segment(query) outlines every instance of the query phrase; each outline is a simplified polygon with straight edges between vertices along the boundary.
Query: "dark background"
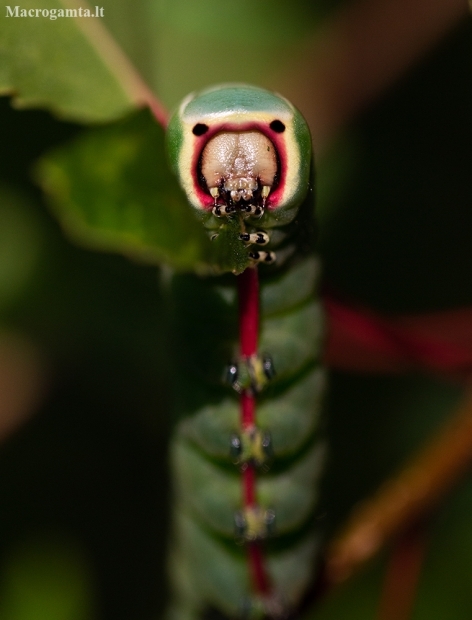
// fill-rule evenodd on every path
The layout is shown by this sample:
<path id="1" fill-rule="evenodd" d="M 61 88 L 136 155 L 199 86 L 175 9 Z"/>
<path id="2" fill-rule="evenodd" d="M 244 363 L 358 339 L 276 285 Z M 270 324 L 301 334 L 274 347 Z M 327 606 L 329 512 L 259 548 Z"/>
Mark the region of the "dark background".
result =
<path id="1" fill-rule="evenodd" d="M 31 179 L 31 167 L 40 154 L 84 130 L 78 126 L 58 121 L 42 110 L 16 111 L 5 97 L 0 102 L 0 188 L 4 197 L 0 209 L 0 261 L 6 275 L 0 283 L 0 346 L 4 335 L 22 339 L 38 357 L 41 389 L 25 421 L 4 439 L 0 452 L 0 617 L 5 620 L 54 619 L 145 620 L 160 617 L 165 603 L 165 551 L 167 542 L 169 485 L 166 458 L 169 432 L 166 327 L 156 269 L 135 264 L 119 256 L 100 254 L 78 248 L 66 241 Z M 470 20 L 463 23 L 346 128 L 319 164 L 320 251 L 323 258 L 325 282 L 340 296 L 389 313 L 418 313 L 472 304 L 472 119 L 472 29 Z M 372 492 L 455 408 L 462 387 L 428 375 L 370 376 L 333 372 L 328 407 L 331 456 L 324 484 L 327 529 L 335 529 L 356 501 Z M 472 486 L 467 479 L 440 509 L 431 524 L 431 543 L 420 585 L 414 619 L 468 620 L 472 612 L 472 532 L 470 525 Z M 325 603 L 316 619 L 374 617 L 383 565 L 382 559 Z M 185 66 L 162 95 L 171 104 L 190 69 Z M 301 20 L 310 29 L 310 4 L 306 2 L 290 37 L 295 38 Z M 167 55 L 161 65 L 171 65 Z"/>

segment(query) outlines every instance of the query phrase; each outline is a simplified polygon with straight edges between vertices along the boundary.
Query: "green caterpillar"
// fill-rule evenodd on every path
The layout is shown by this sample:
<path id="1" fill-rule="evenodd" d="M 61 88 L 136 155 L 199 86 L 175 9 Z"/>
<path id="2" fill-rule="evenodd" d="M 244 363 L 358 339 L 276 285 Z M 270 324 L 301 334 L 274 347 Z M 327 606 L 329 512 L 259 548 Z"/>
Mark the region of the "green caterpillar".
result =
<path id="1" fill-rule="evenodd" d="M 314 253 L 311 137 L 302 115 L 283 97 L 258 88 L 236 84 L 216 87 L 186 98 L 171 119 L 168 129 L 168 146 L 171 162 L 189 201 L 212 238 L 219 267 L 214 277 L 174 275 L 170 282 L 176 336 L 173 345 L 178 365 L 176 429 L 170 446 L 174 480 L 174 529 L 170 556 L 173 602 L 168 617 L 174 620 L 194 620 L 206 618 L 287 618 L 296 610 L 312 580 L 321 537 L 315 523 L 319 478 L 326 452 L 320 426 L 321 405 L 326 377 L 320 362 L 323 320 L 320 302 L 314 297 L 320 267 Z"/>

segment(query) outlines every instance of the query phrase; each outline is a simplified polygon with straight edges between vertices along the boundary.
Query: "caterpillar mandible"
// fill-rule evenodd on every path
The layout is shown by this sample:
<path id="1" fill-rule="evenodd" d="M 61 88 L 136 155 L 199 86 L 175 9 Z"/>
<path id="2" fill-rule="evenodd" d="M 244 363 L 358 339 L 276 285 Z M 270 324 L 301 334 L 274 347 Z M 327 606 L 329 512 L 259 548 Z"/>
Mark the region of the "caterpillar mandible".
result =
<path id="1" fill-rule="evenodd" d="M 177 420 L 171 444 L 171 456 L 174 479 L 174 527 L 170 558 L 173 601 L 168 617 L 177 620 L 213 618 L 287 618 L 297 609 L 312 578 L 321 538 L 314 516 L 317 506 L 318 482 L 326 451 L 319 420 L 326 376 L 320 362 L 323 321 L 320 303 L 314 296 L 320 268 L 314 250 L 312 150 L 309 128 L 301 115 L 285 98 L 256 87 L 231 83 L 188 96 L 175 112 L 168 126 L 168 147 L 171 163 L 190 204 L 211 236 L 221 266 L 215 276 L 174 275 L 170 282 L 176 337 L 173 347 L 178 363 Z"/>

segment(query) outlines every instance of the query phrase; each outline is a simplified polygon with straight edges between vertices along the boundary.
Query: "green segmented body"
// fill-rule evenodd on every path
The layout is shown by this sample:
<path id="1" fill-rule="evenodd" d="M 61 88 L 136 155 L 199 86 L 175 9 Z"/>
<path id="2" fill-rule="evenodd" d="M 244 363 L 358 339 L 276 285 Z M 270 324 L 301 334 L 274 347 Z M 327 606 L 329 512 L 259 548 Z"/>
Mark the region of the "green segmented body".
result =
<path id="1" fill-rule="evenodd" d="M 243 356 L 239 345 L 236 279 L 231 273 L 208 278 L 178 274 L 170 280 L 176 339 L 174 345 L 178 363 L 177 422 L 171 445 L 171 455 L 174 478 L 174 526 L 170 565 L 174 599 L 168 615 L 174 620 L 197 620 L 213 609 L 228 618 L 284 618 L 298 606 L 311 581 L 321 537 L 314 520 L 318 496 L 318 482 L 325 455 L 325 445 L 320 429 L 321 404 L 326 377 L 319 360 L 324 325 L 320 303 L 315 297 L 320 265 L 313 253 L 312 194 L 308 191 L 311 150 L 308 131 L 300 114 L 282 97 L 251 87 L 233 86 L 214 89 L 187 99 L 174 116 L 168 129 L 171 159 L 191 202 L 209 229 L 229 244 L 228 256 L 221 271 L 241 272 L 244 268 L 257 269 L 249 247 L 239 238 L 240 231 L 252 232 L 260 222 L 245 213 L 248 204 L 262 207 L 260 225 L 273 230 L 268 251 L 277 250 L 278 259 L 273 266 L 261 266 L 259 347 L 256 356 Z M 277 142 L 277 171 L 268 194 L 259 186 L 247 200 L 227 189 L 227 177 L 218 180 L 218 192 L 211 191 L 202 171 L 202 151 L 207 143 L 192 129 L 198 125 L 217 128 L 212 135 L 243 130 L 282 121 L 288 142 Z M 244 512 L 241 475 L 254 470 L 257 511 Z M 238 393 L 251 402 L 257 400 L 255 424 L 243 426 Z M 229 361 L 239 379 L 231 384 L 222 380 Z M 254 561 L 264 573 L 265 586 L 254 584 Z M 215 206 L 228 210 L 228 215 L 215 216 Z M 272 377 L 264 360 L 270 360 L 277 374 Z M 272 457 L 264 450 L 270 436 Z M 268 143 L 255 137 L 256 149 Z M 244 174 L 249 178 L 252 169 L 247 165 Z M 249 559 L 257 547 L 257 561 Z M 237 460 L 230 449 L 240 449 Z"/>

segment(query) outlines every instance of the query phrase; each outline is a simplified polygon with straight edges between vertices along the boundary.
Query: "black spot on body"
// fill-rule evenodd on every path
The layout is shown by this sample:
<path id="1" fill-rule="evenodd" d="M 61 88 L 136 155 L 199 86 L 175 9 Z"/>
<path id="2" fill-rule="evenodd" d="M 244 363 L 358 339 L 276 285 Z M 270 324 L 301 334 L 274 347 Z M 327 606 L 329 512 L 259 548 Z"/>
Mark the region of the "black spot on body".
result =
<path id="1" fill-rule="evenodd" d="M 203 135 L 208 131 L 209 127 L 205 124 L 201 123 L 197 123 L 193 128 L 192 131 L 194 135 L 199 136 Z"/>
<path id="2" fill-rule="evenodd" d="M 285 125 L 279 120 L 275 120 L 270 123 L 270 127 L 274 132 L 279 133 L 283 133 L 285 130 Z"/>

